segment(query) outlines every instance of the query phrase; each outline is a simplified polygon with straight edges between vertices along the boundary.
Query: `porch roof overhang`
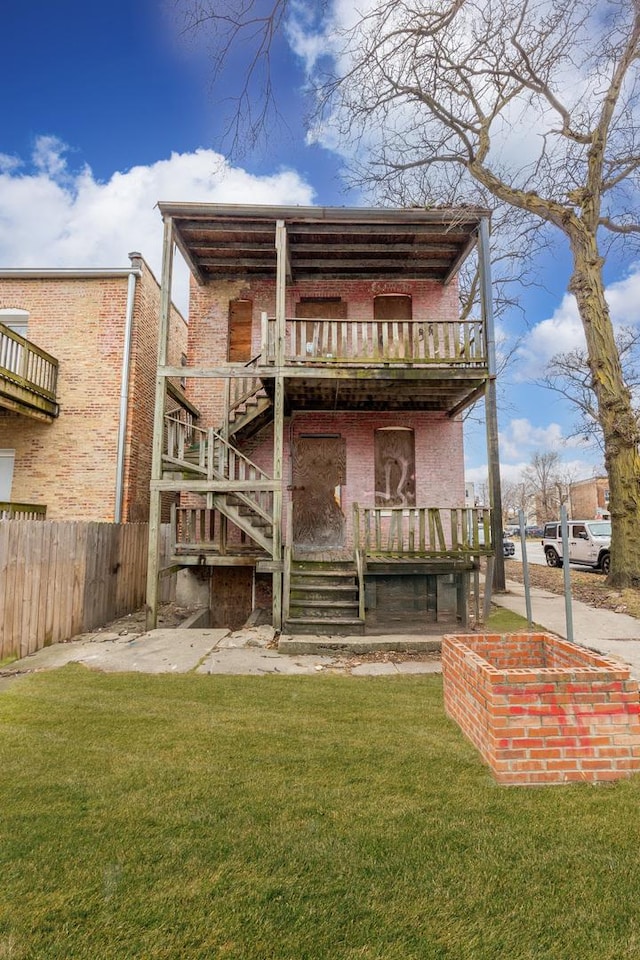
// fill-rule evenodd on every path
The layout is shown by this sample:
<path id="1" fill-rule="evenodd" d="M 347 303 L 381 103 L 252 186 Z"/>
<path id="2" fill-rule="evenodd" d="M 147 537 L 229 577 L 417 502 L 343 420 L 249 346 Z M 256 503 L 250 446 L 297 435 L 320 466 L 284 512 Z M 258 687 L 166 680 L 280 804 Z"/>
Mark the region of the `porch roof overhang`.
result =
<path id="1" fill-rule="evenodd" d="M 437 208 L 346 208 L 287 206 L 262 206 L 160 202 L 158 206 L 165 220 L 171 218 L 174 240 L 199 284 L 222 280 L 274 280 L 276 272 L 275 234 L 277 221 L 284 221 L 287 237 L 287 273 L 289 282 L 315 280 L 430 280 L 445 284 L 453 278 L 476 243 L 481 220 L 489 217 L 489 210 L 477 207 Z"/>

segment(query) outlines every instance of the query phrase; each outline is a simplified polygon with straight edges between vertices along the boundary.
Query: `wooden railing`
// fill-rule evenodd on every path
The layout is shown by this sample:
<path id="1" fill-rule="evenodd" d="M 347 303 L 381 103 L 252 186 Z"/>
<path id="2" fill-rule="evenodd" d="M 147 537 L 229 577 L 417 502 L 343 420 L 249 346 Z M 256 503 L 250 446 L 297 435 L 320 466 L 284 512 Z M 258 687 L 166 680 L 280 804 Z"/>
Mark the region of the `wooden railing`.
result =
<path id="1" fill-rule="evenodd" d="M 56 399 L 58 364 L 56 359 L 1 323 L 0 324 L 0 376 L 6 377 L 19 385 L 52 401 Z"/>
<path id="2" fill-rule="evenodd" d="M 173 505 L 171 513 L 171 541 L 176 552 L 199 553 L 209 549 L 221 532 L 216 526 L 216 511 L 205 507 L 184 507 Z"/>
<path id="3" fill-rule="evenodd" d="M 490 530 L 490 511 L 484 508 L 386 507 L 364 508 L 354 504 L 354 539 L 356 551 L 362 550 L 365 558 L 381 558 L 398 559 L 473 556 L 492 553 Z"/>
<path id="4" fill-rule="evenodd" d="M 46 506 L 32 504 L 0 501 L 0 520 L 10 520 L 14 519 L 27 520 L 46 520 Z"/>
<path id="5" fill-rule="evenodd" d="M 229 482 L 228 494 L 234 494 L 245 505 L 270 523 L 273 519 L 273 493 L 277 483 L 272 483 L 273 489 L 252 489 L 246 485 L 254 481 L 262 485 L 271 479 L 268 474 L 231 444 L 222 434 L 212 428 L 204 429 L 186 423 L 180 418 L 170 415 L 165 418 L 165 451 L 164 458 L 165 468 L 175 467 L 177 471 L 187 468 L 208 480 L 225 480 Z M 234 482 L 242 483 L 242 489 L 234 489 Z"/>
<path id="6" fill-rule="evenodd" d="M 479 321 L 410 320 L 396 321 L 366 320 L 288 319 L 286 325 L 285 362 L 295 363 L 318 362 L 335 364 L 382 363 L 481 366 L 486 364 L 483 324 Z M 276 321 L 263 314 L 262 355 L 266 364 L 274 364 L 276 357 Z"/>

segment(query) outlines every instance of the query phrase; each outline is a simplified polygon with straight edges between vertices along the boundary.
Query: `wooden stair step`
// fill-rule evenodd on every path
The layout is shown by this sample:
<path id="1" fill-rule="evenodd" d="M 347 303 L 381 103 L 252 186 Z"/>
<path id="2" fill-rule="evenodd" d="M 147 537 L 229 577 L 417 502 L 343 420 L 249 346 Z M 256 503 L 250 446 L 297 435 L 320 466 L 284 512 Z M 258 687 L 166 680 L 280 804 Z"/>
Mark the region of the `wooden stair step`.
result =
<path id="1" fill-rule="evenodd" d="M 357 587 L 355 583 L 351 584 L 326 584 L 324 583 L 317 585 L 305 583 L 292 583 L 291 588 L 292 592 L 294 589 L 303 593 L 309 592 L 314 593 L 353 593 L 357 591 Z"/>
<path id="2" fill-rule="evenodd" d="M 298 602 L 292 600 L 292 605 L 299 607 L 303 606 L 311 608 L 341 609 L 354 608 L 358 608 L 358 600 L 319 600 L 306 600 Z"/>
<path id="3" fill-rule="evenodd" d="M 352 634 L 364 634 L 364 622 L 358 618 L 337 618 L 288 617 L 285 624 L 285 631 L 292 633 L 315 633 L 324 634 L 328 633 L 345 635 Z"/>

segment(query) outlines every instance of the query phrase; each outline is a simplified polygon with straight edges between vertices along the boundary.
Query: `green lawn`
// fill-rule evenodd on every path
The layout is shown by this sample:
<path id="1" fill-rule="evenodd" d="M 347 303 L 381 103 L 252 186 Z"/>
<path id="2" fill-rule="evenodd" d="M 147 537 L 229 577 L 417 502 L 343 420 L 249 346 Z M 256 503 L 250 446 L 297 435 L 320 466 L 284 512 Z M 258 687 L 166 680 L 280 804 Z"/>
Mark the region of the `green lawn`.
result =
<path id="1" fill-rule="evenodd" d="M 410 960 L 414 958 L 492 960 L 528 958 L 622 960 L 640 957 L 640 777 L 608 787 L 503 788 L 496 785 L 472 748 L 443 713 L 440 677 L 241 677 L 102 675 L 73 666 L 24 678 L 0 695 L 0 959 L 5 960 L 102 960 L 108 958 L 233 958 L 237 960 Z"/>

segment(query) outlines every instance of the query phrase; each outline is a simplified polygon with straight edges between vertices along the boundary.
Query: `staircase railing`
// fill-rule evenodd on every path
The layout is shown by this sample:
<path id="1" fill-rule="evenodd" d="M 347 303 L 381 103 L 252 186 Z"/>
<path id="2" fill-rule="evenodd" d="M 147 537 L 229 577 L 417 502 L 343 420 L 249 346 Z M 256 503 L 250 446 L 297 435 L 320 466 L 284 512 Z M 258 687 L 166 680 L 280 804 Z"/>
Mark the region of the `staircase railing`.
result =
<path id="1" fill-rule="evenodd" d="M 216 508 L 252 536 L 266 550 L 271 535 L 258 518 L 266 523 L 267 528 L 273 525 L 273 501 L 275 485 L 266 472 L 240 451 L 219 431 L 197 427 L 182 417 L 168 414 L 165 418 L 165 467 L 184 471 L 189 470 L 209 480 L 226 481 L 228 488 L 223 491 L 213 491 L 207 495 L 207 508 Z M 251 482 L 263 487 L 265 481 L 272 483 L 272 489 L 251 489 Z"/>
<path id="2" fill-rule="evenodd" d="M 283 555 L 284 564 L 283 569 L 283 607 L 282 618 L 284 624 L 289 618 L 290 612 L 291 572 L 293 549 L 293 533 L 292 510 L 290 505 L 287 518 L 286 533 Z"/>
<path id="3" fill-rule="evenodd" d="M 358 587 L 358 598 L 359 604 L 358 615 L 360 620 L 365 621 L 365 600 L 364 569 L 365 563 L 361 547 L 355 548 L 355 559 Z"/>
<path id="4" fill-rule="evenodd" d="M 165 416 L 165 432 L 164 445 L 165 455 L 173 461 L 188 462 L 191 467 L 197 467 L 199 472 L 207 473 L 207 451 L 208 431 L 194 425 L 190 419 L 176 413 Z"/>
<path id="5" fill-rule="evenodd" d="M 235 481 L 271 481 L 269 475 L 234 446 L 219 432 L 210 428 L 211 444 L 211 460 L 214 478 L 229 480 L 231 484 Z M 252 501 L 254 507 L 266 519 L 273 521 L 273 490 L 245 491 L 237 495 Z M 229 493 L 235 492 L 230 488 Z"/>
<path id="6" fill-rule="evenodd" d="M 225 409 L 227 421 L 234 412 L 248 401 L 254 398 L 263 388 L 262 380 L 257 375 L 248 375 L 244 377 L 238 377 L 228 378 L 225 382 Z M 246 364 L 246 368 L 254 367 L 260 359 L 260 354 L 251 360 Z"/>

